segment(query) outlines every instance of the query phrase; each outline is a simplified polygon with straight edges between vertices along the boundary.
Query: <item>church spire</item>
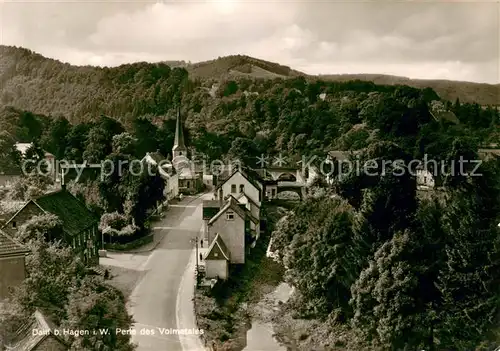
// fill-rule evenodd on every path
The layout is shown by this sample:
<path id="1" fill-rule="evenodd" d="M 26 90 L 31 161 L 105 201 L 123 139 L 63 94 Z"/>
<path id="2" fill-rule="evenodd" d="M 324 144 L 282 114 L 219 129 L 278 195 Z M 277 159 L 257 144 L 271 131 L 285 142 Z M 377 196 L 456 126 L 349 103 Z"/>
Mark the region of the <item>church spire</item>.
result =
<path id="1" fill-rule="evenodd" d="M 180 111 L 180 107 L 177 107 L 177 114 L 176 127 L 174 145 L 172 150 L 172 154 L 173 158 L 178 157 L 176 156 L 186 155 L 186 151 L 187 151 L 184 141 L 183 129 Z"/>

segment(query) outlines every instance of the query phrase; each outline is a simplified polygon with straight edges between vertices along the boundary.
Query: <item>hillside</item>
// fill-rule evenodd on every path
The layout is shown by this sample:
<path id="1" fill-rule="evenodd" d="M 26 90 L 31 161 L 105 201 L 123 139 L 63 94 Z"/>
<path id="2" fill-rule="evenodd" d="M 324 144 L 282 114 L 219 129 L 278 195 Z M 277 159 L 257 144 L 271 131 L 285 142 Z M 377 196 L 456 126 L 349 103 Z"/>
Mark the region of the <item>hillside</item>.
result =
<path id="1" fill-rule="evenodd" d="M 167 61 L 153 64 L 141 63 L 128 64 L 113 68 L 105 68 L 86 66 L 74 66 L 54 60 L 21 48 L 0 46 L 0 105 L 9 105 L 21 109 L 48 115 L 64 115 L 72 121 L 87 120 L 97 113 L 104 113 L 125 121 L 134 116 L 150 113 L 157 115 L 162 114 L 170 106 L 183 75 L 182 70 L 186 70 L 190 78 L 198 80 L 201 85 L 207 82 L 256 78 L 260 79 L 291 78 L 304 77 L 311 81 L 319 79 L 329 82 L 344 82 L 354 80 L 368 81 L 381 85 L 402 84 L 422 89 L 428 87 L 434 90 L 443 99 L 453 101 L 458 98 L 462 102 L 476 102 L 482 105 L 500 105 L 500 85 L 493 85 L 463 82 L 432 80 L 417 80 L 385 75 L 333 75 L 311 76 L 279 64 L 241 55 L 229 56 L 209 61 L 192 64 L 184 61 Z M 155 105 L 160 93 L 165 100 L 160 108 L 147 108 L 154 103 L 147 99 L 155 99 Z M 146 94 L 140 106 L 131 106 L 130 100 L 138 99 L 144 89 Z M 171 75 L 175 71 L 179 73 Z"/>
<path id="2" fill-rule="evenodd" d="M 441 98 L 452 101 L 458 99 L 463 102 L 476 102 L 482 105 L 500 105 L 500 84 L 494 85 L 482 83 L 442 80 L 434 80 L 412 79 L 397 76 L 369 74 L 344 74 L 340 75 L 324 75 L 318 76 L 322 79 L 337 81 L 362 80 L 371 81 L 376 84 L 385 85 L 406 85 L 421 89 L 429 87 L 436 91 Z"/>

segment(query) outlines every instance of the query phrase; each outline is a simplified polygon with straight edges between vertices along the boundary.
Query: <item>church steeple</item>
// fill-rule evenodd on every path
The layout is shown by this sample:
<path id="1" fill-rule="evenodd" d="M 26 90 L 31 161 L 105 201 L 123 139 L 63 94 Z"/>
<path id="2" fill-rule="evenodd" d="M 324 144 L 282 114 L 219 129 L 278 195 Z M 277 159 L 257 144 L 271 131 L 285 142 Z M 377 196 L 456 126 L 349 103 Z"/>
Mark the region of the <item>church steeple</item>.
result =
<path id="1" fill-rule="evenodd" d="M 177 114 L 176 127 L 174 145 L 172 151 L 172 155 L 174 160 L 177 156 L 187 156 L 187 150 L 184 141 L 183 128 L 182 124 L 180 111 L 180 107 L 178 107 L 177 110 Z"/>

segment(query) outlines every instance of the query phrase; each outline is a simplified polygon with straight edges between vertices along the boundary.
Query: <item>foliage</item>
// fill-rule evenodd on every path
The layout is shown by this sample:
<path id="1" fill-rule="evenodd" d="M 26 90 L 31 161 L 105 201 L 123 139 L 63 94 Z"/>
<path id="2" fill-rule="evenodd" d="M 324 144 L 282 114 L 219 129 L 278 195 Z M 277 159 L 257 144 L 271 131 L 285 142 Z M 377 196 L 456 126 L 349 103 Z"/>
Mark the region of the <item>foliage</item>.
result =
<path id="1" fill-rule="evenodd" d="M 131 344 L 131 339 L 130 335 L 124 335 L 115 331 L 122 328 L 132 326 L 132 319 L 125 309 L 125 300 L 122 294 L 114 288 L 106 284 L 101 277 L 91 276 L 87 276 L 70 288 L 69 296 L 69 303 L 66 308 L 67 319 L 63 323 L 62 327 L 72 330 L 89 330 L 102 331 L 79 337 L 69 337 L 72 350 L 118 350 L 131 351 L 135 349 Z"/>
<path id="2" fill-rule="evenodd" d="M 116 335 L 116 328 L 129 329 L 133 322 L 126 310 L 123 295 L 114 288 L 104 283 L 103 279 L 87 275 L 87 271 L 84 264 L 71 248 L 47 241 L 46 238 L 51 236 L 59 225 L 56 219 L 46 216 L 32 218 L 21 230 L 23 238 L 30 238 L 27 244 L 31 251 L 26 261 L 27 275 L 21 286 L 17 287 L 9 305 L 10 311 L 3 311 L 2 318 L 2 325 L 7 330 L 0 330 L 4 334 L 10 335 L 29 319 L 36 309 L 43 311 L 56 325 L 73 330 L 93 330 L 97 331 L 87 336 L 74 339 L 65 336 L 72 345 L 72 349 L 83 350 L 93 349 L 106 350 L 133 350 L 129 336 Z M 102 334 L 98 332 L 98 328 L 109 329 L 109 334 Z"/>
<path id="3" fill-rule="evenodd" d="M 21 226 L 16 233 L 16 238 L 21 241 L 27 243 L 40 238 L 50 241 L 58 241 L 63 239 L 63 223 L 58 217 L 52 214 L 46 214 L 39 216 L 34 216 Z"/>
<path id="4" fill-rule="evenodd" d="M 119 231 L 123 229 L 127 224 L 127 220 L 126 216 L 117 212 L 112 212 L 114 213 L 106 213 L 101 216 L 101 218 L 99 226 L 99 230 L 102 231 L 106 230 L 106 228 L 111 228 Z"/>

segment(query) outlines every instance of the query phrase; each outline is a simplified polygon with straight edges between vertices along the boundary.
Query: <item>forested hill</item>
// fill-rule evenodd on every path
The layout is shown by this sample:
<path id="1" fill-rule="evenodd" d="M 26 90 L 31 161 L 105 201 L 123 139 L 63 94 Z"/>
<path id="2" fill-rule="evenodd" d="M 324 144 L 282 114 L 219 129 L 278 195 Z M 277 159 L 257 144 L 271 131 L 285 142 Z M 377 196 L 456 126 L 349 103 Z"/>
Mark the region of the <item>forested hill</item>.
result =
<path id="1" fill-rule="evenodd" d="M 189 144 L 213 159 L 229 156 L 255 159 L 255 155 L 284 153 L 291 157 L 334 150 L 361 149 L 376 140 L 391 140 L 399 143 L 411 154 L 441 154 L 447 151 L 455 137 L 472 138 L 475 143 L 499 143 L 499 112 L 491 107 L 483 108 L 477 103 L 465 103 L 459 99 L 452 101 L 442 100 L 432 88 L 419 89 L 400 85 L 380 85 L 362 80 L 342 82 L 312 79 L 283 66 L 242 56 L 225 58 L 208 63 L 191 65 L 178 62 L 171 67 L 163 63 L 135 63 L 112 68 L 78 67 L 45 58 L 26 49 L 0 47 L 0 125 L 15 141 L 36 142 L 57 156 L 81 160 L 85 151 L 98 145 L 90 136 L 93 129 L 103 131 L 102 140 L 109 143 L 113 135 L 124 130 L 132 133 L 141 144 L 136 150 L 142 158 L 143 152 L 159 150 L 168 155 L 172 147 L 176 104 L 182 99 L 181 109 L 186 125 L 186 137 Z M 276 74 L 274 78 L 255 78 L 248 72 L 255 68 Z M 211 69 L 217 76 L 228 70 L 242 73 L 208 79 Z M 114 126 L 109 120 L 118 121 L 119 127 Z M 101 116 L 109 117 L 103 123 Z"/>
<path id="2" fill-rule="evenodd" d="M 73 66 L 46 58 L 29 50 L 20 48 L 0 46 L 0 104 L 47 115 L 63 115 L 73 123 L 87 120 L 99 113 L 104 113 L 125 122 L 133 117 L 147 113 L 162 114 L 170 107 L 182 81 L 187 73 L 191 79 L 197 81 L 186 91 L 191 92 L 209 92 L 213 83 L 225 82 L 229 80 L 264 80 L 285 79 L 303 77 L 309 81 L 342 82 L 357 79 L 383 85 L 407 85 L 422 89 L 430 86 L 442 99 L 454 101 L 458 98 L 462 102 L 476 102 L 480 105 L 500 105 L 500 85 L 494 85 L 450 81 L 414 80 L 384 75 L 340 75 L 310 76 L 286 66 L 245 56 L 230 56 L 194 64 L 178 61 L 154 64 L 142 63 L 129 64 L 114 68 L 104 68 L 88 66 L 82 67 Z M 264 84 L 266 91 L 274 84 Z M 247 91 L 251 91 L 252 84 L 247 84 Z"/>

